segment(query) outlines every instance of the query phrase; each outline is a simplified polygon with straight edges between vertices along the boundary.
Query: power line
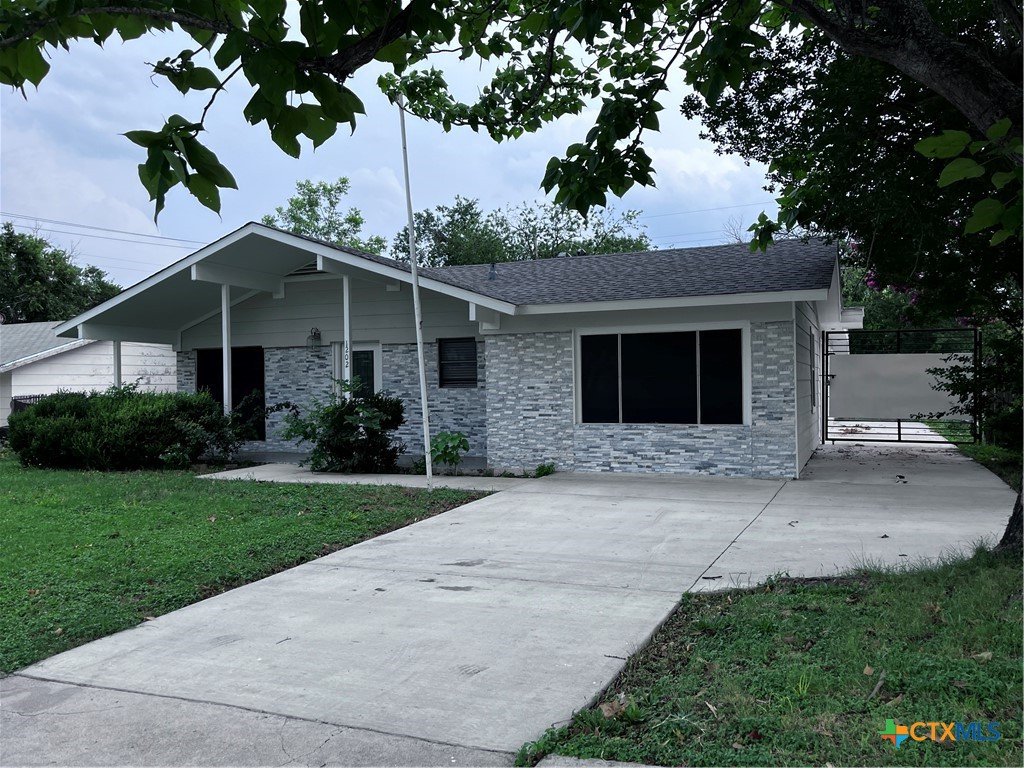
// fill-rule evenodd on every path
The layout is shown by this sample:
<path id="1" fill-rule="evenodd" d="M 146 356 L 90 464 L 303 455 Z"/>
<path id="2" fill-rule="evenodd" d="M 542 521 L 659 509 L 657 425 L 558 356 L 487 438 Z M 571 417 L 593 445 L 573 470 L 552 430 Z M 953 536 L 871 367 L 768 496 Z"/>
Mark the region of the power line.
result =
<path id="1" fill-rule="evenodd" d="M 193 246 L 185 245 L 177 245 L 170 243 L 157 243 L 130 239 L 109 237 L 107 236 L 47 228 L 40 228 L 36 229 L 28 225 L 13 223 L 13 226 L 28 230 L 35 231 L 46 232 L 52 234 L 64 234 L 76 237 L 86 237 L 124 243 L 129 243 L 155 247 L 176 248 L 190 250 L 194 250 Z"/>
<path id="2" fill-rule="evenodd" d="M 46 223 L 87 229 L 163 240 L 202 245 L 207 244 L 200 241 L 172 237 L 159 235 L 154 235 L 138 232 L 121 230 L 60 220 L 56 220 L 21 214 L 0 211 L 0 216 L 24 219 Z M 27 227 L 27 225 L 18 225 L 17 226 Z"/>
<path id="3" fill-rule="evenodd" d="M 702 209 L 698 209 L 669 213 L 649 215 L 639 216 L 638 219 L 647 219 L 698 213 L 709 212 L 762 205 L 776 201 L 765 201 L 734 205 Z"/>
<path id="4" fill-rule="evenodd" d="M 142 260 L 122 258 L 102 255 L 82 254 L 76 254 L 75 257 L 80 256 L 85 259 L 95 259 L 140 265 L 150 269 L 162 269 L 163 266 Z"/>

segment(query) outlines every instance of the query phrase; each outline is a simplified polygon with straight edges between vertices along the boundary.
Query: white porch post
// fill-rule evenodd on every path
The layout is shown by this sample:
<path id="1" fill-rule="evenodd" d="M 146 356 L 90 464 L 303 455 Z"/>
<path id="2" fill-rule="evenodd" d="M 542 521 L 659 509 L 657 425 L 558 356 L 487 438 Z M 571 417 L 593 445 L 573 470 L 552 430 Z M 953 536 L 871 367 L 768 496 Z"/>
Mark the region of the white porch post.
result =
<path id="1" fill-rule="evenodd" d="M 122 384 L 122 350 L 120 341 L 112 341 L 112 363 L 113 367 L 112 378 L 112 382 L 113 386 L 118 387 Z"/>
<path id="2" fill-rule="evenodd" d="M 343 317 L 344 329 L 343 333 L 342 366 L 342 379 L 347 382 L 351 382 L 351 349 L 352 345 L 351 332 L 351 302 L 350 279 L 347 275 L 343 275 Z M 345 397 L 350 397 L 352 393 L 348 392 Z"/>
<path id="3" fill-rule="evenodd" d="M 223 404 L 225 413 L 230 413 L 232 409 L 231 350 L 230 295 L 230 286 L 226 284 L 221 284 L 221 318 L 223 382 Z"/>

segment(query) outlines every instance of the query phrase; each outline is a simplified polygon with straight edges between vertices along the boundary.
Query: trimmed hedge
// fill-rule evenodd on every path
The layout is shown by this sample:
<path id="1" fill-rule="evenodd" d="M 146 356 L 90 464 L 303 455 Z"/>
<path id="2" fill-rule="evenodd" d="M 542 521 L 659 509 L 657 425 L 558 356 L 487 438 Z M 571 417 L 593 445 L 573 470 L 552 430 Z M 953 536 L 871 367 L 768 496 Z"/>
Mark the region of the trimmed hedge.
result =
<path id="1" fill-rule="evenodd" d="M 23 465 L 59 469 L 132 470 L 188 467 L 204 455 L 224 456 L 231 453 L 239 444 L 230 418 L 224 414 L 221 405 L 206 392 L 196 394 L 139 392 L 136 384 L 114 387 L 102 393 L 59 392 L 9 417 L 9 445 Z"/>

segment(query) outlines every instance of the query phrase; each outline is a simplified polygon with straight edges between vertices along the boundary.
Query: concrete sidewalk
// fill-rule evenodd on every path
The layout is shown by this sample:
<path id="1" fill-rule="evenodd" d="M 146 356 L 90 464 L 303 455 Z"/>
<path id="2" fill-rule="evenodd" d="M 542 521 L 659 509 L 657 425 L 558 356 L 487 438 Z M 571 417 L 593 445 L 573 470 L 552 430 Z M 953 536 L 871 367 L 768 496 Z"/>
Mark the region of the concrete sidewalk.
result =
<path id="1" fill-rule="evenodd" d="M 263 482 L 316 484 L 393 485 L 415 488 L 428 488 L 426 475 L 408 474 L 349 474 L 312 472 L 309 468 L 290 463 L 270 463 L 256 466 L 200 475 L 201 479 L 222 480 L 245 480 Z M 467 490 L 498 491 L 516 488 L 531 480 L 530 478 L 485 476 L 477 475 L 434 475 L 432 479 L 433 487 Z"/>
<path id="2" fill-rule="evenodd" d="M 517 483 L 500 493 L 43 661 L 2 681 L 0 764 L 155 765 L 509 765 L 517 749 L 589 702 L 673 609 L 682 591 L 736 586 L 772 574 L 817 575 L 867 559 L 898 564 L 1001 533 L 1012 505 L 1014 494 L 993 475 L 946 448 L 923 453 L 883 448 L 827 447 L 812 462 L 803 481 L 565 473 Z"/>

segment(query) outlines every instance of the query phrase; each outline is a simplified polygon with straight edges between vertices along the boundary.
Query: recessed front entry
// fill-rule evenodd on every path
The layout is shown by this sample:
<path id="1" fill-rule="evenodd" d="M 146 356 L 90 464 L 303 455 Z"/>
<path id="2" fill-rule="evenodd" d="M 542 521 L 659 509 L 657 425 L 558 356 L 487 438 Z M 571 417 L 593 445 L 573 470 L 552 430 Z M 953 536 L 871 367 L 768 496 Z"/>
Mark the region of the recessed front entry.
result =
<path id="1" fill-rule="evenodd" d="M 262 347 L 231 347 L 231 395 L 235 411 L 250 424 L 255 433 L 251 438 L 263 441 L 266 437 L 266 424 L 263 415 L 265 408 L 264 353 Z M 223 404 L 223 381 L 222 348 L 197 349 L 196 391 L 208 390 L 217 402 Z"/>

